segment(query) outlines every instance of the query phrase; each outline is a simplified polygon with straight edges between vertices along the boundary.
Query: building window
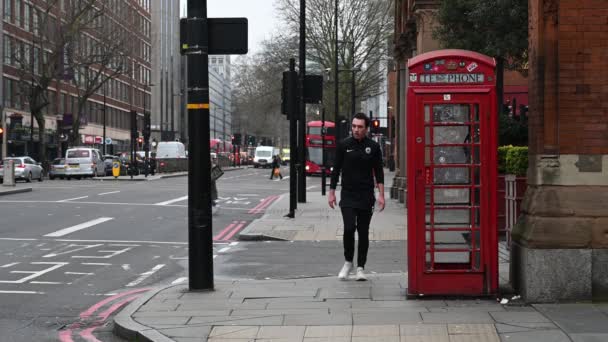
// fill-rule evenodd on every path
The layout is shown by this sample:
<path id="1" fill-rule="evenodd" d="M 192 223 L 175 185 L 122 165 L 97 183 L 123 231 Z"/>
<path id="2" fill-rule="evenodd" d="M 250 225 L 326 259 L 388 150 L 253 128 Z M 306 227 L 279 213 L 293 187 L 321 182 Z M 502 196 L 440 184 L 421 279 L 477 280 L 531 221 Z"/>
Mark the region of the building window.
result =
<path id="1" fill-rule="evenodd" d="M 11 20 L 12 12 L 12 5 L 11 0 L 4 0 L 4 20 L 9 21 Z"/>
<path id="2" fill-rule="evenodd" d="M 27 4 L 24 4 L 23 22 L 23 26 L 26 31 L 29 31 L 30 29 L 30 19 L 31 9 L 31 5 Z"/>

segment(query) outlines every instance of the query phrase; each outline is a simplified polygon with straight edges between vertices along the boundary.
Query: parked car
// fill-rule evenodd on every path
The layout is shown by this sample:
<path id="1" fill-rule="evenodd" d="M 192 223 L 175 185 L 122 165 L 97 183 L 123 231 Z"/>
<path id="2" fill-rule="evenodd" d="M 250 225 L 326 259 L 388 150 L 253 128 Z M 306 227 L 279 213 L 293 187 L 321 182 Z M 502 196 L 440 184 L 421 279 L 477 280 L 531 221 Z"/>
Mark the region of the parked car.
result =
<path id="1" fill-rule="evenodd" d="M 93 177 L 105 175 L 105 164 L 101 158 L 101 154 L 99 150 L 87 147 L 78 147 L 74 148 L 71 148 L 66 151 L 66 163 L 68 166 L 66 169 L 65 175 L 67 179 L 74 177 L 78 178 L 85 177 Z"/>
<path id="2" fill-rule="evenodd" d="M 4 166 L 8 160 L 13 160 L 15 165 L 14 172 L 15 180 L 19 179 L 23 179 L 27 182 L 31 182 L 33 178 L 41 182 L 43 181 L 43 176 L 44 172 L 42 166 L 31 158 L 26 156 L 22 157 L 14 157 L 6 158 L 0 162 L 0 183 L 4 182 L 3 181 L 4 175 Z"/>
<path id="3" fill-rule="evenodd" d="M 55 158 L 51 163 L 49 173 L 48 171 L 49 179 L 53 180 L 57 177 L 61 179 L 64 179 L 65 175 L 65 171 L 66 165 L 65 158 Z"/>

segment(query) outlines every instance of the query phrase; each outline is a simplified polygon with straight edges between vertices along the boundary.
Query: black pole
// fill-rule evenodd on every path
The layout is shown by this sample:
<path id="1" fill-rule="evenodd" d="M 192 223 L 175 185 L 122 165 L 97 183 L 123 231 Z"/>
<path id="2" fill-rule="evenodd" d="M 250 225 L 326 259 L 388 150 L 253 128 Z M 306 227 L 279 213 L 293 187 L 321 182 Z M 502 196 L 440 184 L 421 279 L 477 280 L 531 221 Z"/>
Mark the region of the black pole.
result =
<path id="1" fill-rule="evenodd" d="M 189 290 L 214 290 L 213 271 L 212 226 L 210 163 L 209 128 L 209 88 L 208 61 L 208 35 L 206 29 L 201 35 L 201 45 L 186 52 L 188 69 L 187 81 L 188 93 L 188 119 L 189 147 L 188 200 L 189 273 Z M 206 21 L 202 24 L 207 25 L 207 0 L 188 0 L 187 4 L 188 18 L 196 18 Z"/>
<path id="2" fill-rule="evenodd" d="M 105 156 L 106 152 L 106 85 L 104 82 L 103 89 L 103 153 Z M 145 98 L 144 96 L 144 100 L 145 102 Z"/>
<path id="3" fill-rule="evenodd" d="M 298 155 L 299 156 L 297 144 L 297 135 L 298 131 L 297 122 L 297 111 L 293 110 L 295 107 L 292 102 L 296 100 L 293 87 L 291 87 L 291 82 L 288 82 L 289 85 L 288 90 L 288 115 L 290 123 L 290 155 L 296 157 L 290 160 L 290 203 L 289 212 L 285 217 L 294 218 L 295 216 L 295 211 L 297 208 L 297 167 L 296 169 Z M 295 75 L 295 59 L 291 58 L 289 62 L 289 70 L 291 75 Z"/>
<path id="4" fill-rule="evenodd" d="M 306 29 L 305 22 L 306 0 L 300 0 L 300 32 L 299 55 L 299 121 L 299 142 L 298 157 L 299 163 L 298 186 L 298 202 L 305 203 L 306 201 L 306 194 L 305 153 L 306 115 L 306 108 L 304 96 L 304 87 L 306 73 L 305 62 L 305 37 Z"/>
<path id="5" fill-rule="evenodd" d="M 322 160 L 321 173 L 322 171 L 321 180 L 321 192 L 322 196 L 326 196 L 326 167 L 325 140 L 326 131 L 325 122 L 325 109 L 323 106 L 322 111 L 322 129 L 321 133 L 322 141 Z"/>
<path id="6" fill-rule="evenodd" d="M 334 72 L 334 94 L 335 118 L 336 130 L 338 139 L 342 138 L 341 126 L 339 116 L 339 80 L 338 51 L 339 47 L 338 36 L 338 0 L 335 0 L 335 49 Z"/>
<path id="7" fill-rule="evenodd" d="M 356 94 L 356 85 L 355 78 L 356 74 L 355 63 L 355 44 L 353 40 L 351 47 L 352 63 L 351 69 L 352 73 L 351 88 L 351 116 L 349 122 L 353 123 L 352 122 L 353 118 L 356 112 L 355 102 Z"/>

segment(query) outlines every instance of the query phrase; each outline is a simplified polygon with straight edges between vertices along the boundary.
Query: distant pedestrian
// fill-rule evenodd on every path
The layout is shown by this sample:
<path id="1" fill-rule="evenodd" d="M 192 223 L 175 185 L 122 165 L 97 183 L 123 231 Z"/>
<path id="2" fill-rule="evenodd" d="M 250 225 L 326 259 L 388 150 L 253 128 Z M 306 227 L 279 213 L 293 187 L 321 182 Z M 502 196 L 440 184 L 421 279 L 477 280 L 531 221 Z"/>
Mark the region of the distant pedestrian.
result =
<path id="1" fill-rule="evenodd" d="M 281 160 L 279 156 L 280 155 L 275 155 L 274 157 L 273 155 L 272 168 L 272 169 L 270 177 L 271 181 L 273 179 L 275 175 L 277 175 L 282 179 L 283 177 L 280 170 L 281 164 Z"/>
<path id="2" fill-rule="evenodd" d="M 366 136 L 370 125 L 370 120 L 364 113 L 356 113 L 352 121 L 352 136 L 345 139 L 338 144 L 333 170 L 331 176 L 330 190 L 328 200 L 329 206 L 333 209 L 336 204 L 336 198 L 335 191 L 340 175 L 342 176 L 341 185 L 341 198 L 339 204 L 342 212 L 344 228 L 343 239 L 345 263 L 338 275 L 340 279 L 346 280 L 353 267 L 355 240 L 355 230 L 359 239 L 356 278 L 359 282 L 367 280 L 364 270 L 369 246 L 369 226 L 376 201 L 374 193 L 374 178 L 378 188 L 379 194 L 377 201 L 380 212 L 385 208 L 384 191 L 384 177 L 380 145 Z"/>

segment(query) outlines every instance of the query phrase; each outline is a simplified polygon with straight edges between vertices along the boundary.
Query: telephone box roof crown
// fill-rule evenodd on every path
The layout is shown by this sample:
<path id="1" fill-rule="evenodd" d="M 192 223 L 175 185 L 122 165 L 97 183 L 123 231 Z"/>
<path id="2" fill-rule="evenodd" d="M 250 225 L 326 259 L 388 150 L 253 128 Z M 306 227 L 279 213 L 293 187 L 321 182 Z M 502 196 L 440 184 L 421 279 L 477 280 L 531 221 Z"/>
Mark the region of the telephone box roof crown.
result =
<path id="1" fill-rule="evenodd" d="M 477 52 L 465 50 L 455 49 L 445 49 L 443 50 L 438 50 L 432 51 L 418 55 L 408 60 L 408 68 L 412 68 L 415 66 L 430 60 L 441 59 L 447 59 L 454 58 L 452 59 L 463 58 L 477 62 L 483 64 L 484 64 L 493 68 L 496 66 L 496 62 L 494 58 L 487 56 Z"/>

